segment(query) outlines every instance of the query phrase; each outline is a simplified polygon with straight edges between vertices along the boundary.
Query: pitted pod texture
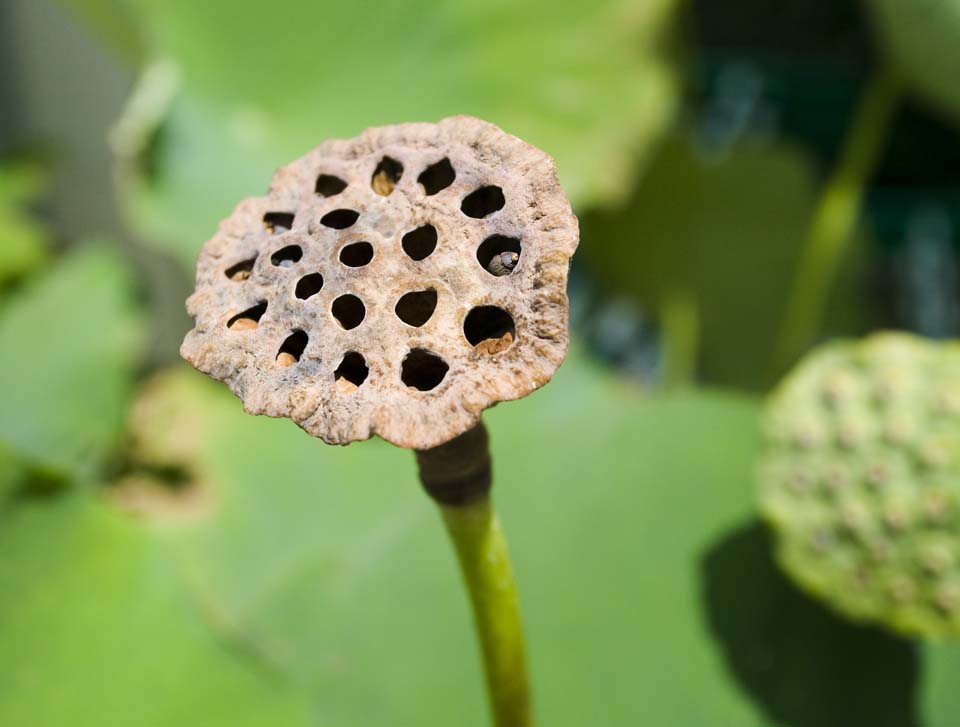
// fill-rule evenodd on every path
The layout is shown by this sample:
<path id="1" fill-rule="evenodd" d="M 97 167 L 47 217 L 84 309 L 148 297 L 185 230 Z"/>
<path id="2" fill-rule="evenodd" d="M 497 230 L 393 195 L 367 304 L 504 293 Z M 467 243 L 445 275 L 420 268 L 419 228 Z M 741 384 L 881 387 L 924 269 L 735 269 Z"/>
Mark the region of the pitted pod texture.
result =
<path id="1" fill-rule="evenodd" d="M 800 585 L 853 618 L 877 621 L 903 632 L 926 635 L 960 634 L 960 347 L 955 343 L 934 343 L 904 334 L 878 334 L 861 342 L 832 344 L 811 355 L 787 378 L 769 402 L 766 432 L 767 451 L 760 469 L 762 508 L 778 534 L 778 556 L 785 569 Z"/>
<path id="2" fill-rule="evenodd" d="M 548 155 L 486 122 L 461 115 L 441 121 L 372 128 L 352 140 L 329 140 L 275 174 L 267 196 L 243 200 L 199 252 L 195 292 L 186 303 L 195 324 L 182 345 L 181 354 L 198 369 L 228 384 L 250 413 L 291 418 L 310 434 L 341 445 L 376 435 L 403 447 L 423 449 L 440 445 L 472 427 L 486 408 L 500 401 L 521 398 L 548 381 L 565 356 L 568 342 L 567 271 L 578 240 L 578 226 Z"/>

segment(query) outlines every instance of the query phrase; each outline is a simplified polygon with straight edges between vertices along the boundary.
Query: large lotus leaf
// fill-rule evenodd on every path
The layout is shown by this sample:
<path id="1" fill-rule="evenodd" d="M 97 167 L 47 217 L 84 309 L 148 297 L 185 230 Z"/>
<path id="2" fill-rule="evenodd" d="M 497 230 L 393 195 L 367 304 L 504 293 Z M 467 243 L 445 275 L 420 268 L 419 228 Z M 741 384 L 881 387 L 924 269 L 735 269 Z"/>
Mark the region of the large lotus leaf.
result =
<path id="1" fill-rule="evenodd" d="M 674 71 L 661 49 L 677 0 L 657 0 L 631 5 L 614 0 L 586 3 L 569 0 L 537 0 L 533 3 L 387 0 L 359 3 L 264 3 L 251 0 L 136 0 L 135 5 L 148 53 L 165 60 L 164 70 L 147 74 L 115 138 L 121 157 L 143 153 L 144 170 L 153 174 L 134 196 L 136 219 L 192 266 L 197 249 L 241 197 L 263 193 L 274 169 L 306 152 L 327 137 L 352 137 L 368 126 L 411 121 L 434 121 L 453 114 L 473 114 L 496 123 L 556 156 L 565 188 L 577 203 L 618 199 L 626 193 L 638 161 L 672 116 L 676 100 Z M 150 147 L 141 149 L 151 125 L 164 120 Z M 164 116 L 165 99 L 176 98 Z"/>
<path id="2" fill-rule="evenodd" d="M 526 400 L 499 407 L 487 414 L 495 460 L 495 492 L 515 557 L 529 638 L 538 712 L 544 725 L 590 725 L 600 714 L 608 724 L 770 725 L 764 714 L 784 713 L 778 695 L 803 691 L 817 706 L 802 713 L 839 726 L 855 704 L 873 700 L 867 716 L 912 714 L 917 661 L 910 646 L 872 630 L 856 629 L 823 611 L 812 618 L 831 636 L 826 642 L 790 640 L 790 629 L 818 607 L 794 592 L 771 564 L 757 579 L 709 556 L 751 512 L 752 464 L 758 443 L 754 400 L 711 392 L 645 398 L 573 354 L 550 386 Z M 224 388 L 184 369 L 154 380 L 133 416 L 137 457 L 158 467 L 182 460 L 207 494 L 205 518 L 192 528 L 158 529 L 178 555 L 184 577 L 204 612 L 216 614 L 243 647 L 314 694 L 320 722 L 332 724 L 484 725 L 486 721 L 478 659 L 466 600 L 438 516 L 417 485 L 412 455 L 377 441 L 333 449 L 309 438 L 288 422 L 249 417 Z M 724 640 L 744 609 L 773 630 L 782 619 L 784 631 L 773 656 L 798 661 L 791 670 L 766 664 L 763 693 L 743 684 Z M 822 671 L 841 651 L 872 656 L 857 669 Z M 744 577 L 752 586 L 750 603 L 739 603 Z M 876 684 L 900 681 L 900 686 L 877 696 Z M 715 596 L 713 606 L 702 602 L 705 588 Z M 753 556 L 770 561 L 765 547 Z"/>
<path id="3" fill-rule="evenodd" d="M 5 595 L 0 601 L 0 724 L 40 727 L 169 727 L 173 725 L 213 727 L 305 727 L 310 724 L 308 703 L 248 660 L 227 648 L 201 621 L 159 546 L 136 523 L 84 496 L 20 501 L 3 513 L 0 525 L 0 584 Z"/>
<path id="4" fill-rule="evenodd" d="M 0 446 L 46 470 L 58 470 L 63 474 L 88 474 L 94 471 L 115 444 L 122 429 L 141 338 L 132 295 L 130 273 L 117 254 L 102 246 L 89 246 L 63 257 L 48 273 L 33 279 L 8 300 L 0 314 L 0 378 L 4 382 L 0 412 Z"/>
<path id="5" fill-rule="evenodd" d="M 769 383 L 772 347 L 783 317 L 786 298 L 816 200 L 816 171 L 809 157 L 793 146 L 746 141 L 728 153 L 714 154 L 684 136 L 663 145 L 631 200 L 620 210 L 586 216 L 581 220 L 582 238 L 591 242 L 581 248 L 600 278 L 612 288 L 632 295 L 661 314 L 665 325 L 670 324 L 666 308 L 678 299 L 692 300 L 699 322 L 699 369 L 705 381 L 755 390 Z M 833 293 L 830 328 L 848 327 L 841 294 Z M 848 296 L 857 289 L 847 281 L 836 289 Z"/>
<path id="6" fill-rule="evenodd" d="M 7 283 L 37 268 L 46 256 L 46 232 L 28 213 L 27 206 L 39 193 L 43 177 L 41 170 L 34 164 L 22 162 L 0 164 L 0 290 Z"/>
<path id="7" fill-rule="evenodd" d="M 913 87 L 955 118 L 960 121 L 960 86 L 956 83 L 960 71 L 960 0 L 871 0 L 868 4 L 872 10 L 878 31 L 893 62 Z"/>

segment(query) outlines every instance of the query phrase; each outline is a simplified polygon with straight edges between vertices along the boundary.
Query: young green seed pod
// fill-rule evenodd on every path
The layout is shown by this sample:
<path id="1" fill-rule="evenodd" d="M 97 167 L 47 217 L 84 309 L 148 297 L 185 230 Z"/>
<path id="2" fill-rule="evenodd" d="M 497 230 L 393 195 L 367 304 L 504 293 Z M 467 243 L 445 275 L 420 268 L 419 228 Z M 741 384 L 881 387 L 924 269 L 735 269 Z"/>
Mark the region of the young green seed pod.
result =
<path id="1" fill-rule="evenodd" d="M 905 633 L 933 636 L 960 635 L 960 415 L 953 403 L 960 391 L 960 346 L 954 343 L 935 343 L 910 335 L 885 333 L 859 341 L 825 345 L 801 362 L 772 394 L 767 405 L 766 449 L 758 471 L 762 510 L 777 534 L 777 556 L 784 569 L 798 584 L 851 618 L 878 622 Z"/>

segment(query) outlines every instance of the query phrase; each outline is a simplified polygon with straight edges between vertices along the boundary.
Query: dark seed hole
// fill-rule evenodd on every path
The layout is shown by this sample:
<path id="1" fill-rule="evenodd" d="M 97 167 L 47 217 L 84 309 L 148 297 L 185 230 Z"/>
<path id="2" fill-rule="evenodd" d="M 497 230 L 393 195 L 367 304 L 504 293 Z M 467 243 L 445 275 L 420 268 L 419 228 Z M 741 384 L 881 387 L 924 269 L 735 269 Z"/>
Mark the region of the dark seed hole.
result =
<path id="1" fill-rule="evenodd" d="M 227 324 L 227 328 L 238 330 L 248 330 L 256 328 L 259 321 L 267 309 L 267 301 L 261 301 L 256 305 L 230 318 Z"/>
<path id="2" fill-rule="evenodd" d="M 331 311 L 333 315 L 344 329 L 349 330 L 358 326 L 363 320 L 365 316 L 365 307 L 362 301 L 357 297 L 351 294 L 347 294 L 341 296 L 334 300 Z"/>
<path id="3" fill-rule="evenodd" d="M 254 266 L 256 259 L 256 255 L 252 258 L 236 263 L 225 270 L 225 275 L 230 279 L 236 281 L 242 281 L 248 279 Z"/>
<path id="4" fill-rule="evenodd" d="M 395 307 L 396 315 L 405 323 L 411 326 L 418 327 L 422 326 L 430 319 L 434 312 L 437 304 L 437 292 L 433 289 L 417 291 L 407 293 L 400 298 Z"/>
<path id="5" fill-rule="evenodd" d="M 521 241 L 518 239 L 501 235 L 493 235 L 483 241 L 477 250 L 477 259 L 481 266 L 493 275 L 505 275 L 510 273 L 518 264 L 509 253 L 515 253 L 518 257 L 522 251 Z M 502 253 L 508 253 L 505 257 Z"/>
<path id="6" fill-rule="evenodd" d="M 502 340 L 508 332 L 512 338 L 506 344 L 512 343 L 516 336 L 516 330 L 514 321 L 511 315 L 501 308 L 494 306 L 480 306 L 472 309 L 466 317 L 464 324 L 464 334 L 468 341 L 475 346 L 484 341 L 491 340 L 495 341 Z"/>
<path id="7" fill-rule="evenodd" d="M 441 383 L 449 369 L 448 364 L 437 355 L 422 349 L 413 349 L 404 358 L 401 365 L 401 380 L 406 386 L 413 387 L 421 391 L 428 391 L 434 389 Z"/>
<path id="8" fill-rule="evenodd" d="M 284 267 L 290 267 L 302 258 L 303 252 L 300 246 L 296 245 L 289 245 L 273 253 L 271 257 L 271 261 L 274 265 Z"/>
<path id="9" fill-rule="evenodd" d="M 322 288 L 324 282 L 321 274 L 317 272 L 309 274 L 301 278 L 297 283 L 295 290 L 296 297 L 302 299 L 308 299 L 319 292 Z"/>
<path id="10" fill-rule="evenodd" d="M 342 263 L 350 267 L 361 267 L 366 265 L 373 259 L 373 246 L 368 242 L 356 242 L 348 245 L 343 248 L 340 253 L 339 258 Z"/>
<path id="11" fill-rule="evenodd" d="M 403 165 L 395 159 L 388 157 L 384 157 L 379 163 L 373 173 L 371 180 L 371 186 L 376 193 L 386 197 L 393 192 L 394 187 L 401 177 L 403 172 Z"/>
<path id="12" fill-rule="evenodd" d="M 336 380 L 343 379 L 359 387 L 365 380 L 369 373 L 369 369 L 365 362 L 364 357 L 359 353 L 351 351 L 345 354 L 334 374 Z"/>
<path id="13" fill-rule="evenodd" d="M 432 225 L 427 224 L 405 234 L 402 238 L 402 245 L 403 249 L 410 258 L 416 261 L 422 260 L 429 256 L 435 249 L 437 245 L 438 235 L 436 230 Z"/>
<path id="14" fill-rule="evenodd" d="M 263 223 L 266 229 L 272 234 L 278 234 L 292 229 L 294 218 L 294 213 L 278 212 L 267 212 L 263 218 Z"/>
<path id="15" fill-rule="evenodd" d="M 322 174 L 317 177 L 315 189 L 316 194 L 325 197 L 330 197 L 341 193 L 347 186 L 347 181 L 333 175 Z"/>
<path id="16" fill-rule="evenodd" d="M 337 209 L 328 213 L 321 218 L 321 225 L 335 229 L 344 229 L 353 225 L 359 217 L 359 212 L 347 209 Z"/>
<path id="17" fill-rule="evenodd" d="M 461 207 L 462 212 L 471 218 L 483 218 L 501 209 L 505 204 L 505 199 L 501 188 L 494 186 L 485 186 L 479 188 L 465 197 L 462 202 Z"/>
<path id="18" fill-rule="evenodd" d="M 448 187 L 455 181 L 456 174 L 454 169 L 448 158 L 444 158 L 426 168 L 419 176 L 417 181 L 423 188 L 426 195 L 434 195 Z"/>
<path id="19" fill-rule="evenodd" d="M 286 338 L 278 351 L 276 359 L 280 365 L 288 366 L 299 361 L 308 342 L 308 336 L 303 330 L 297 330 Z"/>

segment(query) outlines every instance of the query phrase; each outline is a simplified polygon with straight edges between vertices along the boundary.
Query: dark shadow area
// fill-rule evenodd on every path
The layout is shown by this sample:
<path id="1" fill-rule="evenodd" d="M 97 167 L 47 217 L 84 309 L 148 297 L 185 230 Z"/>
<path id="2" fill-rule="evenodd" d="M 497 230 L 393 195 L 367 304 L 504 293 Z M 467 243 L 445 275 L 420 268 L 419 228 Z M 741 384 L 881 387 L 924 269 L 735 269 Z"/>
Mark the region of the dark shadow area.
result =
<path id="1" fill-rule="evenodd" d="M 704 595 L 710 629 L 720 643 L 726 663 L 738 682 L 764 709 L 771 723 L 788 727 L 918 727 L 915 698 L 918 675 L 918 659 L 914 643 L 877 629 L 847 622 L 795 588 L 772 561 L 772 537 L 762 523 L 752 522 L 737 530 L 709 549 L 701 563 Z"/>

